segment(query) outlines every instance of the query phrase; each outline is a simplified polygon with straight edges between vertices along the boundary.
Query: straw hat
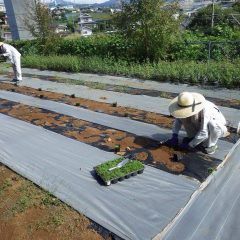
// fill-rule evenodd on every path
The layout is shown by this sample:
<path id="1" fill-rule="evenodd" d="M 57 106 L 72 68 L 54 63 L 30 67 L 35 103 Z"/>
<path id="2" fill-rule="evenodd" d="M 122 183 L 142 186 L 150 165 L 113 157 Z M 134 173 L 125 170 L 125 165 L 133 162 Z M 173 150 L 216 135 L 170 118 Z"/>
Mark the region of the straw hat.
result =
<path id="1" fill-rule="evenodd" d="M 1 46 L 5 43 L 2 42 L 0 42 L 0 46 Z"/>
<path id="2" fill-rule="evenodd" d="M 198 93 L 190 92 L 181 92 L 178 97 L 174 98 L 171 102 L 169 106 L 169 111 L 172 116 L 176 118 L 186 118 L 194 115 L 198 113 L 204 108 L 206 100 L 205 100 L 204 96 Z"/>

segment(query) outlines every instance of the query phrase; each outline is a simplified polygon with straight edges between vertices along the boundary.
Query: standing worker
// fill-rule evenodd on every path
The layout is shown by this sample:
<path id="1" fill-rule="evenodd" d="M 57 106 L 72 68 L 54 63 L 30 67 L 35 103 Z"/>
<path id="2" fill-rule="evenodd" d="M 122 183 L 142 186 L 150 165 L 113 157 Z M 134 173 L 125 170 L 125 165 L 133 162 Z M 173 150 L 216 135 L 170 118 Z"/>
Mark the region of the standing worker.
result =
<path id="1" fill-rule="evenodd" d="M 182 143 L 179 146 L 181 149 L 190 150 L 196 147 L 196 146 L 200 146 L 204 148 L 204 152 L 208 154 L 214 154 L 217 148 L 217 142 L 219 138 L 227 136 L 229 133 L 226 127 L 226 120 L 225 118 L 216 105 L 211 102 L 206 100 L 201 94 L 192 92 L 181 92 L 178 97 L 174 98 L 171 102 L 169 106 L 169 112 L 175 119 L 172 138 L 166 141 L 166 144 L 170 146 L 178 146 L 178 134 L 183 124 L 183 126 L 187 134 L 187 137 L 183 139 Z"/>
<path id="2" fill-rule="evenodd" d="M 8 44 L 1 42 L 0 43 L 0 51 L 1 55 L 8 58 L 8 59 L 12 64 L 13 69 L 14 73 L 14 77 L 12 81 L 13 82 L 17 82 L 22 80 L 21 63 L 21 54 L 12 46 Z"/>

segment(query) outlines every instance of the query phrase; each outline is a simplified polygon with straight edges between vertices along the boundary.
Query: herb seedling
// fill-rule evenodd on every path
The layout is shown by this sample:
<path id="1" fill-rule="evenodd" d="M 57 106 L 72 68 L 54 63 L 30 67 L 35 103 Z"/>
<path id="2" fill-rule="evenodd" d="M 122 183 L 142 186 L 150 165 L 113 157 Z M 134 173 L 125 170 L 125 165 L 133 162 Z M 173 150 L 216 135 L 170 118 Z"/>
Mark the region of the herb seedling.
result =
<path id="1" fill-rule="evenodd" d="M 114 147 L 114 152 L 116 153 L 120 151 L 120 145 L 118 144 L 117 143 Z"/>
<path id="2" fill-rule="evenodd" d="M 112 107 L 117 107 L 117 102 L 113 102 L 115 103 L 112 103 Z"/>
<path id="3" fill-rule="evenodd" d="M 125 178 L 129 178 L 130 176 L 134 176 L 138 173 L 142 173 L 144 169 L 144 165 L 139 161 L 135 160 L 125 159 L 122 157 L 112 160 L 108 161 L 95 167 L 95 170 L 98 176 L 104 181 L 106 185 L 110 185 L 112 183 L 116 183 L 117 181 L 121 181 Z"/>

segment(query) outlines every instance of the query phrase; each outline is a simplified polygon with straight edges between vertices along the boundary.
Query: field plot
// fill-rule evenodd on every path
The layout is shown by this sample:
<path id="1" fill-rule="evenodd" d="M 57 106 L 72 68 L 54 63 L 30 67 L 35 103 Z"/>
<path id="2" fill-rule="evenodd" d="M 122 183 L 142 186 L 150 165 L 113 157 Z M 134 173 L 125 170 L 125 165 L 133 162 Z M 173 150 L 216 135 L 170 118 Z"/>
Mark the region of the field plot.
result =
<path id="1" fill-rule="evenodd" d="M 23 85 L 17 86 L 2 81 L 0 85 L 0 119 L 5 128 L 1 129 L 3 145 L 1 161 L 4 165 L 0 166 L 1 175 L 0 180 L 0 194 L 2 202 L 0 209 L 4 212 L 0 218 L 0 231 L 6 240 L 18 236 L 27 239 L 41 239 L 45 237 L 49 239 L 113 239 L 117 236 L 124 239 L 150 239 L 163 230 L 187 203 L 196 189 L 217 167 L 223 160 L 233 145 L 237 140 L 234 115 L 232 115 L 231 135 L 227 139 L 223 139 L 219 142 L 220 148 L 216 154 L 210 157 L 199 152 L 185 152 L 165 146 L 160 146 L 159 141 L 171 135 L 172 118 L 160 113 L 126 106 L 113 102 L 111 103 L 78 97 L 79 93 L 63 93 L 44 90 L 40 84 L 38 88 Z M 107 160 L 129 155 L 133 158 L 141 161 L 146 167 L 146 171 L 142 174 L 107 188 L 98 182 L 93 171 L 93 167 Z M 230 105 L 230 101 L 219 99 L 215 101 L 225 107 Z M 226 111 L 238 111 L 237 100 L 232 100 L 231 105 L 235 109 Z M 169 92 L 166 96 L 162 93 L 161 97 L 173 98 Z M 155 98 L 154 94 L 149 93 L 149 98 Z M 130 88 L 127 93 L 135 95 Z M 55 82 L 56 79 L 44 79 L 43 81 L 51 80 Z M 112 89 L 112 94 L 119 91 Z M 145 94 L 139 90 L 138 95 Z M 36 184 L 46 190 L 39 189 Z M 29 181 L 16 174 L 26 177 Z"/>

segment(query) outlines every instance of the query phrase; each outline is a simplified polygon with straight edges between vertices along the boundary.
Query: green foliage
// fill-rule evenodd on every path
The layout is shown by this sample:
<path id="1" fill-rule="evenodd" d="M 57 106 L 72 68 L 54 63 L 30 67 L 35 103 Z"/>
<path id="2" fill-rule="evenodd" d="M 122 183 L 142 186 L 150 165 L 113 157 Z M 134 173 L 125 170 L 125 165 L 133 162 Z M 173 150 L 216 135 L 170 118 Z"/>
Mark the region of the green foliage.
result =
<path id="1" fill-rule="evenodd" d="M 189 29 L 202 32 L 206 34 L 212 35 L 215 36 L 220 34 L 221 32 L 217 31 L 222 28 L 227 28 L 229 31 L 229 28 L 234 29 L 239 29 L 239 25 L 236 21 L 232 15 L 233 14 L 237 13 L 238 5 L 232 8 L 223 8 L 219 5 L 215 4 L 214 9 L 214 25 L 213 29 L 211 26 L 212 20 L 212 14 L 213 10 L 212 5 L 208 5 L 207 7 L 203 8 L 196 13 L 188 27 Z"/>
<path id="2" fill-rule="evenodd" d="M 123 60 L 116 61 L 115 59 L 94 57 L 81 58 L 74 56 L 42 56 L 37 55 L 33 56 L 25 56 L 22 62 L 24 67 L 28 67 L 60 71 L 81 72 L 103 73 L 106 74 L 123 75 L 145 79 L 151 79 L 159 81 L 166 81 L 186 83 L 199 83 L 210 84 L 217 83 L 221 86 L 231 88 L 240 87 L 240 60 L 236 60 L 232 62 L 227 60 L 216 62 L 212 61 L 206 62 L 184 61 L 177 61 L 173 62 L 161 61 L 157 63 L 145 63 L 141 64 L 137 63 L 129 63 Z"/>
<path id="3" fill-rule="evenodd" d="M 12 186 L 12 180 L 10 179 L 6 179 L 0 186 L 0 197 L 2 193 L 3 195 L 3 193 L 7 188 Z"/>
<path id="4" fill-rule="evenodd" d="M 178 9 L 176 5 L 172 5 L 164 6 L 164 2 L 161 0 L 134 0 L 128 4 L 123 2 L 122 12 L 115 17 L 115 21 L 116 25 L 122 32 L 128 41 L 128 44 L 133 46 L 131 50 L 138 60 L 142 61 L 143 60 L 157 61 L 157 60 L 166 58 L 169 49 L 173 43 L 179 31 L 179 20 L 174 19 L 174 14 L 176 14 Z"/>
<path id="5" fill-rule="evenodd" d="M 41 204 L 47 206 L 59 206 L 61 203 L 59 199 L 58 199 L 49 192 L 46 192 L 43 196 L 41 200 Z"/>
<path id="6" fill-rule="evenodd" d="M 25 2 L 25 6 L 27 10 L 27 14 L 25 15 L 23 19 L 25 26 L 30 32 L 32 36 L 37 38 L 44 42 L 46 39 L 54 35 L 53 20 L 50 11 L 47 6 L 43 4 L 40 0 L 35 0 L 30 3 L 26 1 Z"/>
<path id="7" fill-rule="evenodd" d="M 240 50 L 239 52 L 240 42 L 239 38 L 240 36 L 240 30 L 238 33 L 237 31 L 233 32 L 229 27 L 225 29 L 219 27 L 219 31 L 222 29 L 222 34 L 218 36 L 211 36 L 198 32 L 194 33 L 191 31 L 185 31 L 182 35 L 178 42 L 172 47 L 172 60 L 194 60 L 198 61 L 209 60 L 209 59 L 214 60 L 218 60 L 227 59 L 231 60 L 239 58 Z"/>
<path id="8" fill-rule="evenodd" d="M 233 6 L 232 8 L 235 12 L 240 13 L 240 1 L 236 1 Z"/>
<path id="9" fill-rule="evenodd" d="M 114 160 L 109 161 L 97 166 L 96 169 L 97 174 L 105 181 L 107 181 L 115 179 L 121 177 L 123 177 L 128 174 L 144 169 L 144 165 L 140 162 L 136 160 L 131 160 L 122 167 L 121 168 L 117 168 L 111 171 L 109 171 L 109 169 L 114 167 L 119 163 L 125 159 L 123 158 L 119 158 Z"/>

